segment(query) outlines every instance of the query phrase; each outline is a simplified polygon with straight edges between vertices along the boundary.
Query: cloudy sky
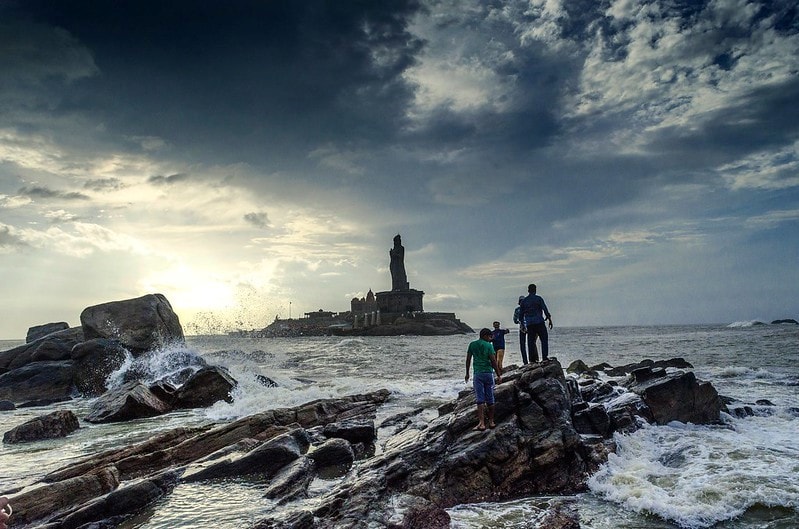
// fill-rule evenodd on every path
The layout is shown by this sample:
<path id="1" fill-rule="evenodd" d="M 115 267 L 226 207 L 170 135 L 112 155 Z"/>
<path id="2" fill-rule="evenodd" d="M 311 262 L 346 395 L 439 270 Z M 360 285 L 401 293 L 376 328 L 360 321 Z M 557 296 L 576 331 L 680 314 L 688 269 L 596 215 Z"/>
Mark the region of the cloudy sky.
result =
<path id="1" fill-rule="evenodd" d="M 556 326 L 726 322 L 799 316 L 799 14 L 794 0 L 749 1 L 595 0 L 177 1 L 3 0 L 0 13 L 0 338 L 23 338 L 29 326 L 57 320 L 77 325 L 83 307 L 160 291 L 169 299 L 188 333 L 263 327 L 274 319 L 319 309 L 347 310 L 350 298 L 391 288 L 388 253 L 394 234 L 402 234 L 410 286 L 424 291 L 427 311 L 452 311 L 475 328 L 497 319 L 509 324 L 517 296 L 533 281 L 550 306 Z"/>

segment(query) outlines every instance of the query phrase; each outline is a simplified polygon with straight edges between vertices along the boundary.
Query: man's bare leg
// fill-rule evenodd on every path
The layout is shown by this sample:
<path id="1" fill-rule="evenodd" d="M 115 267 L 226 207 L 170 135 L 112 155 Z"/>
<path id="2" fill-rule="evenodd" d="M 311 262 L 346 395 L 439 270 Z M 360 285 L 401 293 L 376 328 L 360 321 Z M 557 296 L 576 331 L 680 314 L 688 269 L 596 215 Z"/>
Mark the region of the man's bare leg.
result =
<path id="1" fill-rule="evenodd" d="M 478 425 L 473 430 L 486 430 L 484 415 L 485 415 L 485 404 L 477 404 L 477 411 Z"/>

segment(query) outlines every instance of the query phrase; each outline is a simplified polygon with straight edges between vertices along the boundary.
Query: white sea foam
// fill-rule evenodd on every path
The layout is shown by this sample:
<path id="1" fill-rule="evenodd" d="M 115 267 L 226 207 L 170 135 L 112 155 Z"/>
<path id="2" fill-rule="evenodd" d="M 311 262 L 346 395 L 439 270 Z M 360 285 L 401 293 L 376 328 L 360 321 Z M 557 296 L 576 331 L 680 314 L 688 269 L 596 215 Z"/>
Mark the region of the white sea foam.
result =
<path id="1" fill-rule="evenodd" d="M 762 325 L 766 323 L 760 320 L 754 319 L 756 320 L 740 321 L 731 323 L 726 327 L 731 328 L 740 328 L 751 327 L 757 325 Z"/>
<path id="2" fill-rule="evenodd" d="M 714 374 L 714 376 L 728 378 L 743 377 L 757 379 L 773 379 L 778 378 L 778 375 L 766 369 L 762 368 L 754 369 L 750 367 L 740 366 L 728 366 L 717 370 Z"/>
<path id="3" fill-rule="evenodd" d="M 799 469 L 796 439 L 799 434 L 799 419 L 771 416 L 732 420 L 733 428 L 687 425 L 676 422 L 666 426 L 649 426 L 629 435 L 617 435 L 615 439 L 618 447 L 617 453 L 610 455 L 608 463 L 589 480 L 589 487 L 597 495 L 638 512 L 648 512 L 686 528 L 696 529 L 709 527 L 719 522 L 737 517 L 756 504 L 799 509 Z"/>

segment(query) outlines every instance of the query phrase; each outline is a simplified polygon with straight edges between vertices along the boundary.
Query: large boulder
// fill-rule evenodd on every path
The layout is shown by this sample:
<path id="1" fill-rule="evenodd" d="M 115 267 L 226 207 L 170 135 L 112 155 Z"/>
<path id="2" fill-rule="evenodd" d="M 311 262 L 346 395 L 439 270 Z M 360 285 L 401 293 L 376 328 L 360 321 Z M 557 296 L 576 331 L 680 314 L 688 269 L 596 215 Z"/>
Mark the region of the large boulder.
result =
<path id="1" fill-rule="evenodd" d="M 92 423 L 121 422 L 139 418 L 157 416 L 170 411 L 171 407 L 153 394 L 147 386 L 140 382 L 132 381 L 106 393 L 94 401 L 88 414 L 85 419 Z"/>
<path id="2" fill-rule="evenodd" d="M 630 389 L 641 397 L 651 412 L 654 420 L 659 426 L 674 421 L 698 424 L 711 424 L 720 422 L 720 412 L 726 409 L 715 388 L 710 383 L 697 380 L 693 372 L 679 372 L 667 374 L 663 369 L 643 368 L 635 371 L 629 385 Z"/>
<path id="3" fill-rule="evenodd" d="M 184 342 L 184 335 L 178 317 L 174 312 L 168 300 L 161 294 L 150 294 L 138 298 L 105 303 L 86 308 L 81 314 L 80 318 L 86 341 L 95 338 L 116 339 L 133 354 L 143 353 L 176 342 Z"/>
<path id="4" fill-rule="evenodd" d="M 71 361 L 55 361 L 51 362 L 34 362 L 0 375 L 0 399 L 7 400 L 17 403 L 34 400 L 47 400 L 58 401 L 70 397 L 74 391 L 73 380 L 74 369 Z"/>
<path id="5" fill-rule="evenodd" d="M 20 425 L 5 433 L 3 437 L 3 442 L 10 444 L 65 437 L 66 436 L 79 428 L 79 422 L 77 417 L 72 411 L 64 410 L 59 410 L 46 415 L 34 418 Z"/>
<path id="6" fill-rule="evenodd" d="M 69 328 L 69 324 L 65 322 L 59 322 L 55 323 L 49 323 L 36 326 L 29 328 L 26 337 L 26 343 L 30 343 L 55 332 L 65 330 Z"/>
<path id="7" fill-rule="evenodd" d="M 74 381 L 77 389 L 83 396 L 99 396 L 107 390 L 107 380 L 109 375 L 120 368 L 128 357 L 128 353 L 117 340 L 97 338 L 77 344 L 71 352 L 74 368 Z"/>
<path id="8" fill-rule="evenodd" d="M 0 352 L 0 369 L 13 370 L 33 362 L 61 361 L 70 359 L 70 352 L 73 347 L 84 340 L 83 332 L 79 326 L 54 332 L 17 347 Z"/>
<path id="9" fill-rule="evenodd" d="M 231 392 L 237 384 L 236 380 L 231 377 L 227 371 L 219 367 L 212 366 L 203 368 L 194 373 L 178 390 L 174 397 L 175 408 L 189 408 L 208 407 L 221 400 L 232 402 Z"/>

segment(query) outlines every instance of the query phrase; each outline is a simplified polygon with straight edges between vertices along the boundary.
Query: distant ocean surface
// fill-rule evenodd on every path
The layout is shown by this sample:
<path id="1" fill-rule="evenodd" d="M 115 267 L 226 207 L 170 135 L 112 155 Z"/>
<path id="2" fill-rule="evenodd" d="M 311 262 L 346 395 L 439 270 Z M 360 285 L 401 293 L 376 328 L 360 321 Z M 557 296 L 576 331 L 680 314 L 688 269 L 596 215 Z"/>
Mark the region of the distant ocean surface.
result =
<path id="1" fill-rule="evenodd" d="M 590 492 L 574 497 L 584 529 L 750 528 L 765 529 L 796 529 L 799 522 L 799 325 L 755 325 L 750 322 L 718 325 L 567 328 L 554 328 L 550 336 L 550 353 L 565 367 L 578 358 L 590 365 L 605 362 L 617 366 L 649 358 L 654 360 L 682 357 L 694 365 L 697 378 L 710 381 L 721 394 L 750 403 L 763 399 L 773 404 L 753 405 L 756 416 L 741 419 L 725 416 L 724 426 L 671 425 L 646 427 L 630 435 L 616 437 L 618 452 L 590 481 Z M 455 397 L 463 388 L 465 349 L 475 335 L 439 337 L 321 337 L 261 339 L 221 336 L 188 337 L 185 349 L 174 353 L 197 353 L 213 364 L 227 366 L 240 383 L 233 403 L 122 424 L 94 425 L 82 422 L 81 429 L 64 439 L 21 445 L 0 445 L 0 492 L 27 485 L 45 473 L 84 456 L 149 437 L 156 432 L 180 426 L 222 422 L 265 410 L 298 405 L 308 401 L 386 388 L 395 396 L 381 411 L 378 420 L 397 412 L 424 405 L 433 417 L 437 406 Z M 281 508 L 262 497 L 262 485 L 245 481 L 181 485 L 152 509 L 120 526 L 124 528 L 189 528 L 207 525 L 224 529 L 242 529 Z M 501 504 L 460 505 L 449 510 L 455 528 L 523 528 L 551 498 L 535 496 Z M 85 415 L 90 401 L 80 399 L 49 407 L 0 412 L 0 434 L 29 419 L 56 409 L 72 409 L 81 417 Z M 505 365 L 520 363 L 517 333 L 508 335 Z M 172 369 L 168 355 L 151 369 L 153 380 Z M 266 375 L 281 384 L 279 388 L 265 388 L 256 382 L 256 374 Z M 321 492 L 334 483 L 316 480 L 311 487 Z M 0 341 L 0 351 L 19 345 L 20 341 Z"/>

